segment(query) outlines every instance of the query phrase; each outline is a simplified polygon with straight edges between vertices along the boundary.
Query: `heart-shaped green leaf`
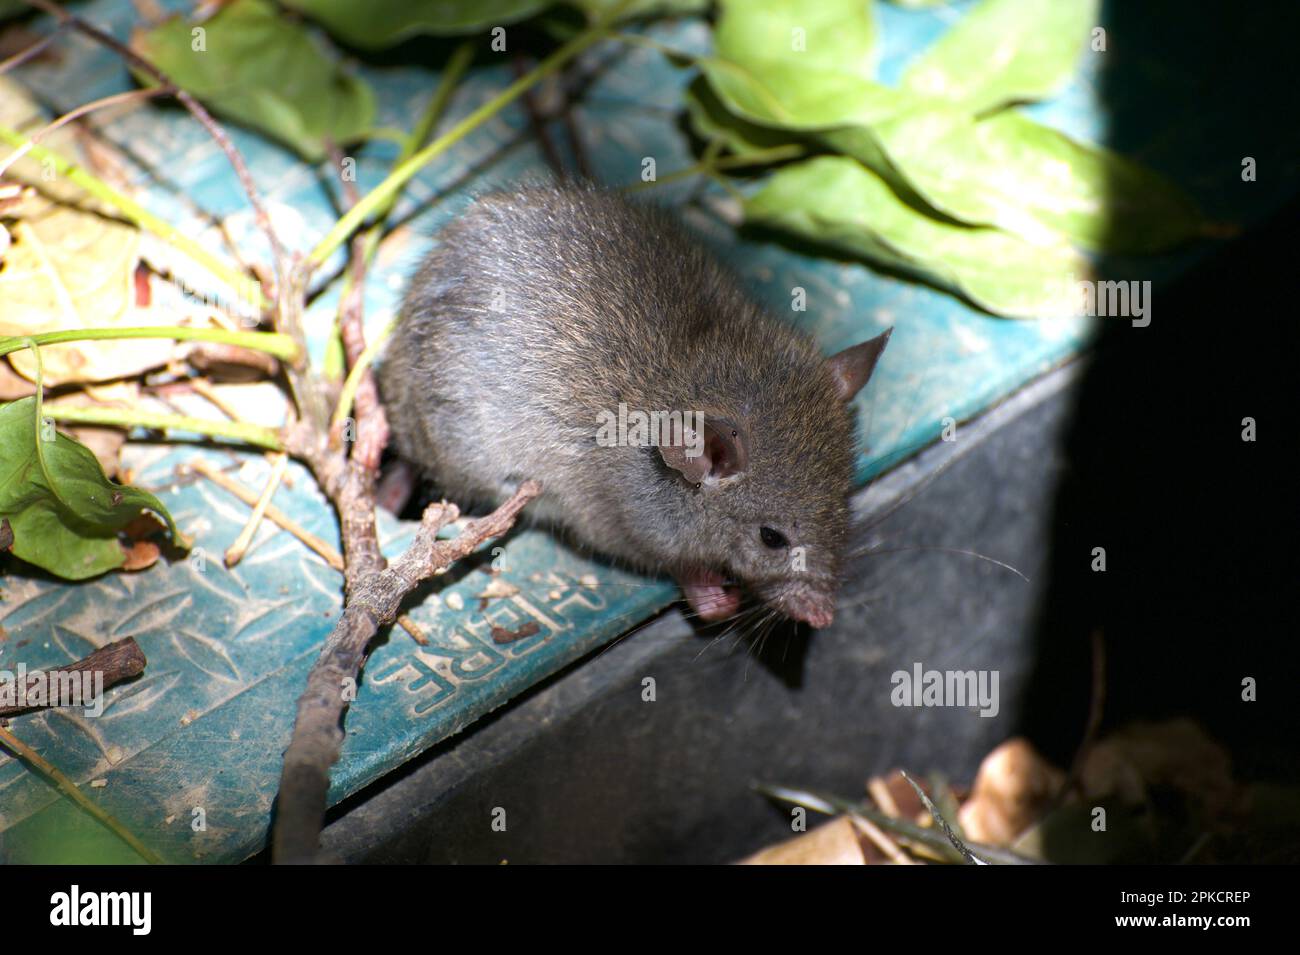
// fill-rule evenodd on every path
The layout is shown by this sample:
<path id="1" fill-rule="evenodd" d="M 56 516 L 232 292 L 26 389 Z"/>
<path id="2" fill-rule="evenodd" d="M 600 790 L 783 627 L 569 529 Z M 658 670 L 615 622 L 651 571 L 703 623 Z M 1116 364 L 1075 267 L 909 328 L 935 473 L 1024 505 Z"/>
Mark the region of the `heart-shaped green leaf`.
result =
<path id="1" fill-rule="evenodd" d="M 1090 273 L 1088 263 L 1066 244 L 1034 244 L 995 229 L 956 225 L 933 219 L 902 201 L 884 180 L 851 158 L 826 156 L 792 164 L 777 171 L 745 205 L 746 220 L 791 232 L 814 242 L 916 274 L 961 293 L 990 312 L 1015 317 L 1035 318 L 1069 313 L 1070 288 Z"/>
<path id="2" fill-rule="evenodd" d="M 1201 232 L 1204 224 L 1193 201 L 1163 177 L 1104 148 L 1081 143 L 1010 109 L 980 117 L 978 110 L 1000 102 L 1047 94 L 1067 79 L 1097 13 L 1095 0 L 1027 0 L 1023 20 L 1002 0 L 989 0 L 973 9 L 909 69 L 907 90 L 893 90 L 870 80 L 871 30 L 863 3 L 818 4 L 796 0 L 727 1 L 717 28 L 717 56 L 701 64 L 715 98 L 693 91 L 687 103 L 694 128 L 709 138 L 721 136 L 735 153 L 754 152 L 764 142 L 800 136 L 826 149 L 854 157 L 885 179 L 903 201 L 933 218 L 1001 229 L 1041 246 L 1069 242 L 1090 250 L 1136 254 L 1165 250 Z"/>
<path id="3" fill-rule="evenodd" d="M 678 16 L 706 13 L 711 5 L 712 0 L 637 0 L 622 15 L 623 19 L 647 16 Z M 568 0 L 586 11 L 591 18 L 605 13 L 616 5 L 621 0 Z"/>
<path id="4" fill-rule="evenodd" d="M 706 141 L 722 139 L 728 149 L 738 155 L 749 155 L 798 141 L 798 134 L 751 123 L 729 112 L 712 88 L 702 77 L 697 77 L 688 87 L 685 93 L 685 104 L 690 125 L 695 134 Z"/>
<path id="5" fill-rule="evenodd" d="M 1071 77 L 1079 56 L 1098 20 L 1099 0 L 983 0 L 906 68 L 901 85 L 920 95 L 945 101 L 975 115 L 1007 103 L 1040 99 L 1056 92 Z"/>
<path id="6" fill-rule="evenodd" d="M 552 4 L 553 0 L 365 0 L 285 0 L 287 5 L 318 21 L 343 42 L 366 49 L 384 48 L 418 35 L 453 36 L 478 33 L 496 26 L 507 26 L 531 17 Z"/>
<path id="7" fill-rule="evenodd" d="M 1142 255 L 1170 248 L 1204 231 L 1204 221 L 1193 201 L 1180 189 L 1160 175 L 1103 147 L 1081 143 L 1014 110 L 1004 110 L 978 121 L 969 114 L 937 107 L 885 121 L 870 129 L 850 128 L 826 132 L 817 137 L 823 144 L 860 160 L 890 181 L 903 196 L 918 195 L 923 203 L 943 214 L 969 224 L 995 226 L 1039 243 L 1061 237 L 1085 249 Z"/>
<path id="8" fill-rule="evenodd" d="M 714 54 L 700 63 L 714 89 L 730 111 L 754 123 L 792 129 L 821 129 L 848 124 L 872 124 L 905 108 L 911 97 L 874 82 L 874 28 L 869 5 L 861 0 L 724 0 L 714 36 Z"/>
<path id="9" fill-rule="evenodd" d="M 343 71 L 337 62 L 310 34 L 309 28 L 288 18 L 267 0 L 235 0 L 200 25 L 175 17 L 134 35 L 133 43 L 139 51 L 172 78 L 177 85 L 199 99 L 216 114 L 247 125 L 290 146 L 307 160 L 320 160 L 327 154 L 327 139 L 341 146 L 365 136 L 374 124 L 375 96 L 367 83 Z M 370 2 L 357 8 L 368 12 L 373 6 Z"/>
<path id="10" fill-rule="evenodd" d="M 163 517 L 175 542 L 184 540 L 164 506 L 150 493 L 109 481 L 91 450 L 54 429 L 51 423 L 37 424 L 38 400 L 33 396 L 0 406 L 0 517 L 8 520 L 13 536 L 12 552 L 24 560 L 66 579 L 80 580 L 123 566 L 128 557 L 118 534 L 146 510 Z"/>

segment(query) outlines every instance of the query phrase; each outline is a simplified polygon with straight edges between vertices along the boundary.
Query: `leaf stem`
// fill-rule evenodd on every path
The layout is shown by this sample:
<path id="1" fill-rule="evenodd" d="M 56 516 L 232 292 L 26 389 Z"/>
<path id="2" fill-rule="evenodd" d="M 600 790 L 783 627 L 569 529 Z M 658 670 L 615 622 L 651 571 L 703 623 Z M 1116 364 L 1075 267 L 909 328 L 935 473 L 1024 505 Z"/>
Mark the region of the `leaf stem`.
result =
<path id="1" fill-rule="evenodd" d="M 467 116 L 449 130 L 393 170 L 386 179 L 341 217 L 308 256 L 307 265 L 317 268 L 328 259 L 362 223 L 375 213 L 425 166 L 450 148 L 541 80 L 556 72 L 576 56 L 606 36 L 614 23 L 635 0 L 622 0 L 592 22 L 590 26 L 544 59 L 538 65 Z"/>
<path id="2" fill-rule="evenodd" d="M 395 320 L 388 324 L 375 339 L 369 342 L 350 370 L 341 390 L 331 424 L 331 433 L 339 430 L 351 411 L 354 398 L 362 377 L 373 361 L 384 343 L 397 326 Z"/>
<path id="3" fill-rule="evenodd" d="M 291 337 L 280 333 L 250 331 L 244 332 L 215 328 L 172 326 L 144 326 L 140 327 L 70 329 L 15 337 L 0 336 L 0 357 L 28 346 L 29 341 L 39 345 L 49 345 L 75 341 L 154 338 L 170 339 L 180 341 L 209 341 L 231 345 L 269 354 L 293 364 L 300 360 L 299 349 Z"/>
<path id="4" fill-rule="evenodd" d="M 437 87 L 418 123 L 410 133 L 402 135 L 402 146 L 393 167 L 398 167 L 416 153 L 428 140 L 449 104 L 451 96 L 473 57 L 475 43 L 467 41 L 456 48 L 444 67 Z M 353 284 L 355 271 L 346 269 L 339 298 L 340 312 L 332 332 L 331 351 L 327 353 L 326 372 L 332 381 L 337 381 L 342 374 L 330 366 L 329 355 L 339 355 L 339 370 L 345 360 L 340 327 Z M 400 194 L 398 190 L 376 209 L 374 222 L 365 234 L 361 255 L 366 268 L 372 262 L 383 237 L 384 223 L 394 207 Z M 354 382 L 348 397 L 348 408 L 335 415 L 336 422 L 350 410 L 351 396 L 356 386 Z"/>
<path id="5" fill-rule="evenodd" d="M 214 437 L 228 438 L 276 451 L 285 450 L 278 431 L 264 426 L 232 421 L 218 421 L 151 412 L 136 408 L 123 409 L 102 407 L 67 407 L 45 405 L 44 417 L 72 423 L 126 428 L 137 427 L 160 430 L 184 431 Z"/>

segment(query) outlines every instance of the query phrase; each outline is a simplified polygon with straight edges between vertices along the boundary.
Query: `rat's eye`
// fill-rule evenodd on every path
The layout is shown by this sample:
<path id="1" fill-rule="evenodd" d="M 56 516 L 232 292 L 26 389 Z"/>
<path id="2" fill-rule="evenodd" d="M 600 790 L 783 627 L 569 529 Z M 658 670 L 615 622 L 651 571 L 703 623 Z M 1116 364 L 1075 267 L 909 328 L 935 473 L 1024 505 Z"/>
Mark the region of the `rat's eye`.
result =
<path id="1" fill-rule="evenodd" d="M 770 548 L 775 549 L 783 548 L 789 545 L 786 537 L 778 531 L 769 527 L 764 526 L 760 528 L 760 537 L 764 545 Z"/>

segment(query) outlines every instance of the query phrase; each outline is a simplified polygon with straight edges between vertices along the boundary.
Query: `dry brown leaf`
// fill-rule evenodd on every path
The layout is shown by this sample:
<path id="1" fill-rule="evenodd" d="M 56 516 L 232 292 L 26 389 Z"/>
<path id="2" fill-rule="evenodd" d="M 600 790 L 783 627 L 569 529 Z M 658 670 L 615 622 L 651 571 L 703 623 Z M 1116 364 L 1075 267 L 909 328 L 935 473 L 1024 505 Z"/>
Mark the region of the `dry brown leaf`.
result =
<path id="1" fill-rule="evenodd" d="M 1081 773 L 1083 791 L 1089 799 L 1114 797 L 1131 804 L 1141 803 L 1152 786 L 1169 787 L 1185 794 L 1209 816 L 1216 817 L 1237 807 L 1241 791 L 1232 778 L 1231 761 L 1227 750 L 1211 738 L 1190 719 L 1178 719 L 1159 723 L 1136 722 L 1100 741 L 1086 756 Z"/>
<path id="2" fill-rule="evenodd" d="M 741 864 L 753 865 L 866 865 L 866 858 L 860 836 L 849 817 L 840 817 L 788 840 L 769 847 L 743 860 Z"/>
<path id="3" fill-rule="evenodd" d="M 140 514 L 123 528 L 122 533 L 124 539 L 121 544 L 126 557 L 121 569 L 129 571 L 145 569 L 153 565 L 160 557 L 160 548 L 154 541 L 149 539 L 166 530 L 165 524 L 154 514 L 146 511 Z"/>
<path id="4" fill-rule="evenodd" d="M 151 541 L 135 541 L 123 548 L 126 554 L 126 558 L 121 569 L 127 571 L 132 571 L 145 569 L 153 565 L 159 559 L 160 553 L 159 546 Z"/>
<path id="5" fill-rule="evenodd" d="M 245 383 L 275 377 L 279 370 L 279 363 L 273 356 L 248 349 L 222 343 L 194 342 L 187 345 L 183 351 L 187 361 L 196 371 L 212 380 L 230 383 Z"/>
<path id="6" fill-rule="evenodd" d="M 0 183 L 0 215 L 6 214 L 8 210 L 16 206 L 22 194 L 23 187 L 17 184 L 9 183 Z M 8 230 L 4 224 L 0 222 L 0 263 L 2 263 L 6 252 L 10 246 L 11 240 Z"/>
<path id="7" fill-rule="evenodd" d="M 6 171 L 6 175 L 33 187 L 5 211 L 14 219 L 0 272 L 0 335 L 21 335 L 81 327 L 103 327 L 168 323 L 170 317 L 135 309 L 134 273 L 139 257 L 140 234 L 134 227 L 107 217 L 108 211 L 73 184 L 27 154 Z M 169 340 L 67 343 L 42 350 L 46 385 L 128 377 L 166 362 L 174 347 Z M 20 85 L 0 76 L 0 124 L 33 132 L 46 121 Z M 66 125 L 43 139 L 41 143 L 75 162 L 88 163 L 73 128 Z M 29 351 L 10 355 L 13 370 L 32 381 L 36 375 L 36 361 Z M 6 149 L 0 156 L 0 163 L 13 151 Z"/>
<path id="8" fill-rule="evenodd" d="M 1003 743 L 986 756 L 979 768 L 971 796 L 961 807 L 957 819 L 970 841 L 997 846 L 1010 846 L 1022 832 L 1038 821 L 1056 797 L 1065 779 L 1064 773 L 1043 759 L 1024 738 L 1014 738 Z"/>
<path id="9" fill-rule="evenodd" d="M 0 401 L 10 401 L 29 396 L 35 393 L 35 385 L 30 381 L 16 373 L 5 359 L 0 358 Z"/>
<path id="10" fill-rule="evenodd" d="M 867 783 L 867 791 L 882 812 L 892 816 L 917 822 L 923 825 L 929 825 L 931 821 L 929 813 L 912 787 L 904 776 L 901 770 L 895 769 L 885 776 L 874 777 Z M 922 782 L 921 787 L 929 794 L 929 786 Z"/>

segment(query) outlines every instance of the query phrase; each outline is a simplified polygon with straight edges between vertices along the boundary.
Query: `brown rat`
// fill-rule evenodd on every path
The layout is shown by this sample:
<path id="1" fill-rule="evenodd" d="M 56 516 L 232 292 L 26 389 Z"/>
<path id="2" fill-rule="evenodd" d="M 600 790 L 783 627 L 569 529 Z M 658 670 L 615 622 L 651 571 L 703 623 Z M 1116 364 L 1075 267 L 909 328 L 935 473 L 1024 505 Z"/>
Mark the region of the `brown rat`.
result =
<path id="1" fill-rule="evenodd" d="M 566 529 L 583 545 L 645 571 L 673 573 L 699 616 L 714 620 L 736 612 L 741 585 L 787 616 L 821 627 L 830 625 L 848 524 L 855 435 L 848 402 L 869 379 L 890 332 L 826 359 L 811 339 L 771 316 L 747 295 L 738 281 L 663 211 L 591 186 L 563 185 L 486 196 L 441 233 L 438 246 L 414 274 L 378 377 L 398 451 L 430 475 L 440 491 L 454 500 L 496 503 L 527 477 L 542 481 L 543 495 L 532 506 L 534 516 Z M 637 411 L 682 413 L 685 430 L 665 431 L 654 444 L 636 429 Z M 621 407 L 632 428 L 625 434 L 606 428 Z"/>

